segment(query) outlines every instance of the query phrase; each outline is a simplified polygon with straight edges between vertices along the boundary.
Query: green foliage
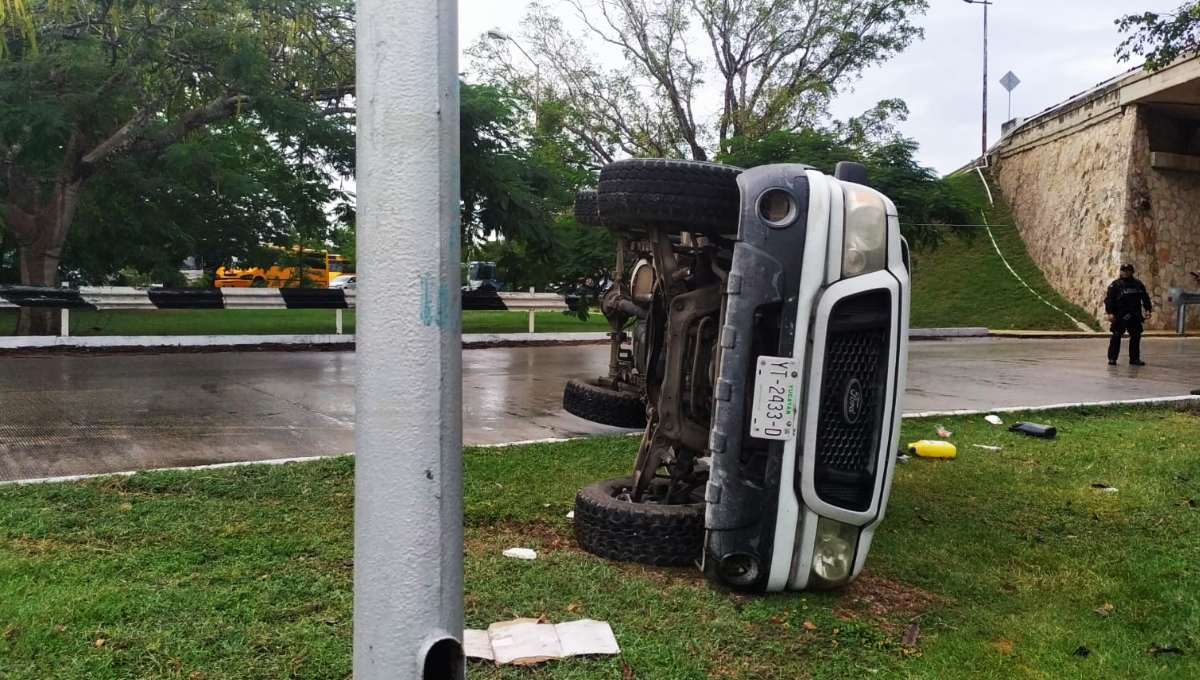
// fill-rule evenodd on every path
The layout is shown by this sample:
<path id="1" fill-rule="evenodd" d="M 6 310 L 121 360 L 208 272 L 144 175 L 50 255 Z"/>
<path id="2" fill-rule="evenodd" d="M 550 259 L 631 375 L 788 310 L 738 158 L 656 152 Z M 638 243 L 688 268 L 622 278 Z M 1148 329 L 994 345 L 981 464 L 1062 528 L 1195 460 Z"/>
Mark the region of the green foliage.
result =
<path id="1" fill-rule="evenodd" d="M 335 177 L 354 174 L 353 109 L 344 107 L 355 83 L 353 3 L 346 0 L 201 0 L 200 4 L 175 0 L 89 0 L 73 3 L 3 0 L 0 22 L 0 214 L 6 233 L 20 234 L 23 244 L 44 238 L 52 249 L 65 242 L 63 266 L 75 280 L 96 282 L 125 266 L 160 279 L 196 250 L 238 254 L 260 242 L 327 238 L 329 204 L 343 220 L 350 210 L 348 194 L 329 188 Z"/>
<path id="2" fill-rule="evenodd" d="M 1187 2 L 1178 7 L 1175 11 L 1162 13 L 1150 12 L 1126 15 L 1114 21 L 1121 33 L 1132 33 L 1121 42 L 1116 51 L 1116 56 L 1123 62 L 1127 61 L 1134 55 L 1145 57 L 1145 68 L 1150 71 L 1156 71 L 1168 65 L 1185 53 L 1194 50 L 1200 37 L 1200 2 Z"/>
<path id="3" fill-rule="evenodd" d="M 206 252 L 249 259 L 262 243 L 321 249 L 331 230 L 325 206 L 332 203 L 352 212 L 352 195 L 334 188 L 335 174 L 328 168 L 293 162 L 270 143 L 265 133 L 249 121 L 241 120 L 200 131 L 161 154 L 120 159 L 92 183 L 82 203 L 64 253 L 62 269 L 79 283 L 99 283 L 117 267 L 130 267 L 164 283 L 178 275 L 179 263 L 194 252 Z M 353 147 L 352 135 L 340 143 Z"/>
<path id="4" fill-rule="evenodd" d="M 589 156 L 563 130 L 567 107 L 563 101 L 550 99 L 539 104 L 536 127 L 529 124 L 522 100 L 494 86 L 461 84 L 461 183 L 464 260 L 496 261 L 500 276 L 510 289 L 523 290 L 531 286 L 543 290 L 559 288 L 582 278 L 601 278 L 609 273 L 615 259 L 615 244 L 606 231 L 576 225 L 572 215 L 575 192 L 596 181 L 588 165 Z"/>
<path id="5" fill-rule="evenodd" d="M 911 139 L 893 138 L 881 144 L 870 143 L 869 139 L 874 136 L 866 125 L 850 126 L 855 132 L 849 140 L 829 131 L 775 132 L 756 139 L 731 138 L 717 159 L 721 162 L 746 168 L 775 163 L 803 163 L 831 175 L 839 161 L 861 162 L 869 169 L 871 186 L 885 194 L 896 204 L 904 235 L 915 249 L 935 248 L 942 240 L 944 231 L 936 225 L 948 225 L 950 230 L 961 235 L 970 235 L 969 231 L 959 226 L 973 222 L 970 203 L 929 168 L 921 167 L 914 158 L 919 145 Z"/>

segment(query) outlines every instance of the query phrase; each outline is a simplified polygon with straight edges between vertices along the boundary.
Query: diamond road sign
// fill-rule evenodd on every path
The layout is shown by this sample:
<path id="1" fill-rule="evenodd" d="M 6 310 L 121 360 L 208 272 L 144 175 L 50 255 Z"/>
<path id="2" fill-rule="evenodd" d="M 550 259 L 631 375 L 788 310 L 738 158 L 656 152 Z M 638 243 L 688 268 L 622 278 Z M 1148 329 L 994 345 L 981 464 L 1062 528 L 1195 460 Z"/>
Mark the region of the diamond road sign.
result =
<path id="1" fill-rule="evenodd" d="M 1000 84 L 1005 87 L 1007 91 L 1011 92 L 1021 82 L 1018 77 L 1010 71 L 1000 80 Z"/>

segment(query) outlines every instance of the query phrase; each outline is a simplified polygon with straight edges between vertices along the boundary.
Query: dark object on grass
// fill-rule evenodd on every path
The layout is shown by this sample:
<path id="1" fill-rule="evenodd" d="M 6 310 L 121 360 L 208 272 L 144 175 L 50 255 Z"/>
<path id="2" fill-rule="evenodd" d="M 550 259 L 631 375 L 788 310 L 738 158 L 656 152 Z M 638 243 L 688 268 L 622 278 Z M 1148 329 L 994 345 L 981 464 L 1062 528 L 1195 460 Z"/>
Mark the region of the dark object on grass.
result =
<path id="1" fill-rule="evenodd" d="M 1169 647 L 1163 648 L 1156 645 L 1153 645 L 1149 648 L 1148 653 L 1153 656 L 1157 656 L 1165 654 L 1184 655 L 1185 653 L 1181 648 L 1175 647 Z"/>
<path id="2" fill-rule="evenodd" d="M 1074 656 L 1082 658 L 1088 658 L 1091 653 L 1090 649 L 1085 646 L 1081 646 L 1074 652 Z"/>
<path id="3" fill-rule="evenodd" d="M 1055 439 L 1057 432 L 1056 427 L 1043 425 L 1023 421 L 1017 422 L 1010 426 L 1010 431 L 1015 432 L 1019 432 L 1034 437 L 1048 439 Z"/>
<path id="4" fill-rule="evenodd" d="M 914 623 L 910 627 L 903 640 L 903 646 L 908 647 L 914 646 L 920 634 L 920 629 L 919 625 Z"/>

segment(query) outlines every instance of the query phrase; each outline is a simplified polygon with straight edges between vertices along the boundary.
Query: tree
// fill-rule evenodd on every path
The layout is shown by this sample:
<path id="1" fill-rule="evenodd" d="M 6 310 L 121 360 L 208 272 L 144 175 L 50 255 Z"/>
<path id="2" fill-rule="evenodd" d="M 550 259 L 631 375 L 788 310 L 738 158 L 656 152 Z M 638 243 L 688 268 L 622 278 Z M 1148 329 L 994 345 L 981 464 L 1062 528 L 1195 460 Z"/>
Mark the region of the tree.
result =
<path id="1" fill-rule="evenodd" d="M 148 275 L 151 280 L 171 285 L 184 283 L 178 267 L 185 258 L 197 254 L 225 258 L 236 256 L 248 261 L 263 243 L 314 248 L 328 239 L 331 223 L 353 218 L 351 196 L 337 187 L 333 169 L 294 163 L 246 117 L 198 131 L 161 154 L 120 159 L 91 183 L 81 202 L 65 245 L 60 268 L 63 278 L 74 283 L 92 285 L 106 283 L 116 269 L 128 269 Z M 341 143 L 331 145 L 345 171 L 352 171 L 354 139 L 349 133 Z M 335 215 L 326 214 L 328 205 L 336 206 Z"/>
<path id="2" fill-rule="evenodd" d="M 607 275 L 615 260 L 615 243 L 606 230 L 580 226 L 572 219 L 575 192 L 596 182 L 589 154 L 565 133 L 565 121 L 570 112 L 565 102 L 553 99 L 540 102 L 536 126 L 530 125 L 528 112 L 513 94 L 495 86 L 464 83 L 460 86 L 461 114 L 461 182 L 463 241 L 468 260 L 475 251 L 481 259 L 496 262 L 503 278 L 513 289 L 553 289 L 581 278 Z"/>
<path id="3" fill-rule="evenodd" d="M 1185 53 L 1196 50 L 1200 28 L 1200 2 L 1187 2 L 1177 8 L 1174 12 L 1162 13 L 1149 12 L 1126 15 L 1114 22 L 1122 33 L 1132 33 L 1121 42 L 1116 51 L 1116 56 L 1123 62 L 1128 61 L 1133 55 L 1144 56 L 1146 69 L 1152 71 L 1160 70 Z"/>
<path id="4" fill-rule="evenodd" d="M 926 0 L 567 0 L 592 36 L 619 52 L 624 64 L 616 69 L 601 68 L 593 45 L 569 33 L 547 4 L 533 3 L 522 23 L 522 39 L 539 65 L 536 79 L 510 58 L 504 44 L 482 40 L 471 49 L 475 67 L 487 80 L 512 86 L 534 102 L 548 93 L 571 103 L 566 126 L 600 162 L 608 162 L 621 155 L 706 159 L 732 137 L 754 138 L 776 131 L 794 131 L 812 127 L 823 118 L 835 93 L 851 84 L 865 68 L 885 60 L 924 35 L 909 19 L 926 11 Z"/>
<path id="5" fill-rule="evenodd" d="M 128 0 L 83 0 L 77 3 L 33 3 L 26 0 L 5 0 L 0 18 L 0 212 L 4 232 L 17 243 L 21 283 L 45 286 L 58 285 L 64 248 L 79 213 L 91 198 L 98 212 L 108 199 L 93 195 L 106 178 L 137 176 L 145 180 L 154 168 L 171 168 L 178 173 L 200 153 L 205 139 L 255 130 L 297 175 L 310 177 L 329 166 L 347 172 L 353 160 L 344 156 L 346 136 L 352 134 L 352 109 L 346 105 L 354 84 L 353 5 L 346 0 Z M 23 313 L 19 333 L 56 333 L 57 313 Z M 253 195 L 230 200 L 243 210 L 258 211 Z M 208 197 L 200 190 L 189 197 L 199 202 Z M 143 188 L 155 195 L 152 181 Z"/>

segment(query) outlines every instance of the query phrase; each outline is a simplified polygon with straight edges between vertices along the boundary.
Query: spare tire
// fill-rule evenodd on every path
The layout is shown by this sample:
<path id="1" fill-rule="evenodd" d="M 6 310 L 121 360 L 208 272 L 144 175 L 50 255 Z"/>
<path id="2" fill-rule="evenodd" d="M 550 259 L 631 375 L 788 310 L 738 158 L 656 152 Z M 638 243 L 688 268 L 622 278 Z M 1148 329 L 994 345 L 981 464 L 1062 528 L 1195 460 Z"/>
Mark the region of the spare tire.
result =
<path id="1" fill-rule="evenodd" d="M 670 505 L 637 503 L 617 498 L 633 488 L 630 479 L 614 479 L 590 485 L 581 490 L 576 496 L 574 520 L 577 543 L 586 551 L 607 559 L 666 567 L 694 567 L 701 558 L 704 541 L 705 504 L 701 503 Z"/>
<path id="2" fill-rule="evenodd" d="M 640 429 L 646 426 L 646 407 L 638 393 L 603 387 L 593 380 L 586 381 L 574 379 L 568 382 L 563 394 L 563 407 L 567 412 L 595 423 L 623 428 Z"/>
<path id="3" fill-rule="evenodd" d="M 580 190 L 576 195 L 574 203 L 574 214 L 576 222 L 582 225 L 593 226 L 602 226 L 598 205 L 597 190 Z"/>
<path id="4" fill-rule="evenodd" d="M 722 233 L 736 233 L 740 215 L 741 197 L 736 178 L 744 171 L 740 168 L 707 162 L 663 159 L 627 159 L 603 165 L 600 174 L 598 196 L 599 213 L 608 221 L 612 220 L 633 224 L 670 224 L 698 231 L 716 231 Z"/>

